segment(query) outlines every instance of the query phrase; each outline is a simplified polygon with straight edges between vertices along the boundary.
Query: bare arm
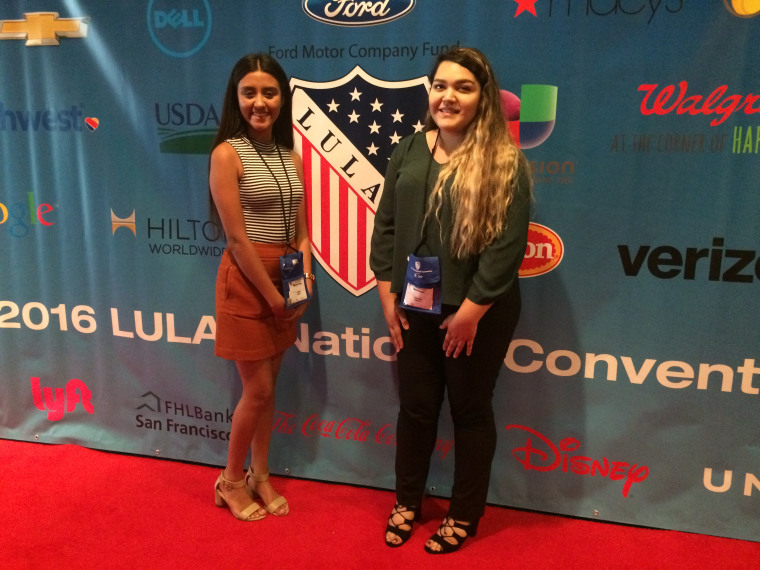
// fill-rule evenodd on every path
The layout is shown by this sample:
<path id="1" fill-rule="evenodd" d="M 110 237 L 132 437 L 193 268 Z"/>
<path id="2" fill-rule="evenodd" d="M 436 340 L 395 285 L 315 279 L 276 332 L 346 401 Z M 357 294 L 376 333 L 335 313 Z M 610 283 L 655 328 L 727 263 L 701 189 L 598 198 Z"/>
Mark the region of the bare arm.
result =
<path id="1" fill-rule="evenodd" d="M 297 249 L 303 253 L 304 272 L 308 273 L 312 273 L 312 261 L 310 243 L 307 221 L 306 202 L 302 200 L 297 211 L 295 240 Z M 299 178 L 302 185 L 304 184 L 303 167 L 302 160 L 295 151 L 291 151 L 291 156 Z M 301 318 L 307 307 L 307 303 L 303 303 L 290 312 L 289 318 Z M 310 279 L 306 279 L 306 284 L 310 295 L 313 295 L 313 281 Z"/>

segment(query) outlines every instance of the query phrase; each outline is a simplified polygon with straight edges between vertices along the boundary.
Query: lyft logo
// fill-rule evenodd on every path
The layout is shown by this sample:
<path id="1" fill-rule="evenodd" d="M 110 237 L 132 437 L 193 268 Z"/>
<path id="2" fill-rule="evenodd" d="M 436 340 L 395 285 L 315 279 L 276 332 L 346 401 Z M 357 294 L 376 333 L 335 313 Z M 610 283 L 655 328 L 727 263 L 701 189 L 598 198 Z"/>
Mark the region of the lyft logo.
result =
<path id="1" fill-rule="evenodd" d="M 42 388 L 39 377 L 30 377 L 32 396 L 37 409 L 48 412 L 48 421 L 58 421 L 62 419 L 65 413 L 74 411 L 80 402 L 87 413 L 94 414 L 94 408 L 91 401 L 91 392 L 84 382 L 78 379 L 72 379 L 67 383 L 65 388 L 56 388 L 46 387 Z"/>

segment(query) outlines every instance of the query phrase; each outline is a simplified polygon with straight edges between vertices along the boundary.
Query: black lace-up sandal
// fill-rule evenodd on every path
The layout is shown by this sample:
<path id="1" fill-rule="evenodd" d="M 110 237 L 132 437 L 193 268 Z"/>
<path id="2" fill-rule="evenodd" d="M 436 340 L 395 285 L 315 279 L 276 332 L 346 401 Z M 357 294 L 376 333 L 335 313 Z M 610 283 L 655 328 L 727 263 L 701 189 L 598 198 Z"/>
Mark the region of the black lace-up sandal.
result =
<path id="1" fill-rule="evenodd" d="M 401 546 L 411 537 L 412 530 L 414 523 L 420 519 L 421 513 L 420 507 L 405 507 L 396 503 L 390 516 L 386 527 L 386 545 L 393 548 Z M 387 538 L 388 533 L 395 534 L 401 541 L 397 543 L 393 542 Z M 411 517 L 407 516 L 411 513 Z"/>
<path id="2" fill-rule="evenodd" d="M 425 551 L 431 554 L 445 554 L 455 552 L 462 546 L 467 538 L 476 536 L 478 528 L 479 520 L 469 524 L 456 521 L 452 518 L 447 516 L 443 521 L 436 533 L 429 539 L 440 546 L 440 549 L 433 550 L 429 545 L 425 544 Z"/>

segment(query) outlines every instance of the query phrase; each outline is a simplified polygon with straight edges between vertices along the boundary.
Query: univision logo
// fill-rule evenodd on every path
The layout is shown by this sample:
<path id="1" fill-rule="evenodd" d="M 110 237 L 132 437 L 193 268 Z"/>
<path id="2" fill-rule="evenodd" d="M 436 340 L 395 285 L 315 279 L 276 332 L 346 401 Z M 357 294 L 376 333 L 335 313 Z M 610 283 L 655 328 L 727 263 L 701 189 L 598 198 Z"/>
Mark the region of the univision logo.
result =
<path id="1" fill-rule="evenodd" d="M 553 131 L 556 119 L 557 99 L 558 87 L 550 85 L 522 85 L 521 90 L 522 99 L 508 91 L 502 90 L 501 95 L 502 106 L 508 123 L 508 127 L 515 141 L 521 149 L 535 148 L 547 140 Z"/>
<path id="2" fill-rule="evenodd" d="M 303 0 L 303 9 L 307 15 L 314 19 L 328 24 L 342 26 L 366 26 L 382 24 L 401 18 L 411 11 L 416 4 L 416 0 L 379 0 L 373 1 L 341 0 Z"/>

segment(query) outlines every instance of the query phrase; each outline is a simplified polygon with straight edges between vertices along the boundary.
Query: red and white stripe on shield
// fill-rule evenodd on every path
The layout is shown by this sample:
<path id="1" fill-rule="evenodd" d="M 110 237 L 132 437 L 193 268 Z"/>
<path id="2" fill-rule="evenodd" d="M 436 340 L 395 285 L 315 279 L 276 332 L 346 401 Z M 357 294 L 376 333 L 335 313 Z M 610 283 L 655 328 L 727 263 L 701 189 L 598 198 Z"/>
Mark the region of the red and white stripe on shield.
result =
<path id="1" fill-rule="evenodd" d="M 367 201 L 323 155 L 299 130 L 295 128 L 296 146 L 300 144 L 304 170 L 308 222 L 313 254 L 336 281 L 357 297 L 375 287 L 375 277 L 369 267 L 369 252 L 375 212 Z"/>

